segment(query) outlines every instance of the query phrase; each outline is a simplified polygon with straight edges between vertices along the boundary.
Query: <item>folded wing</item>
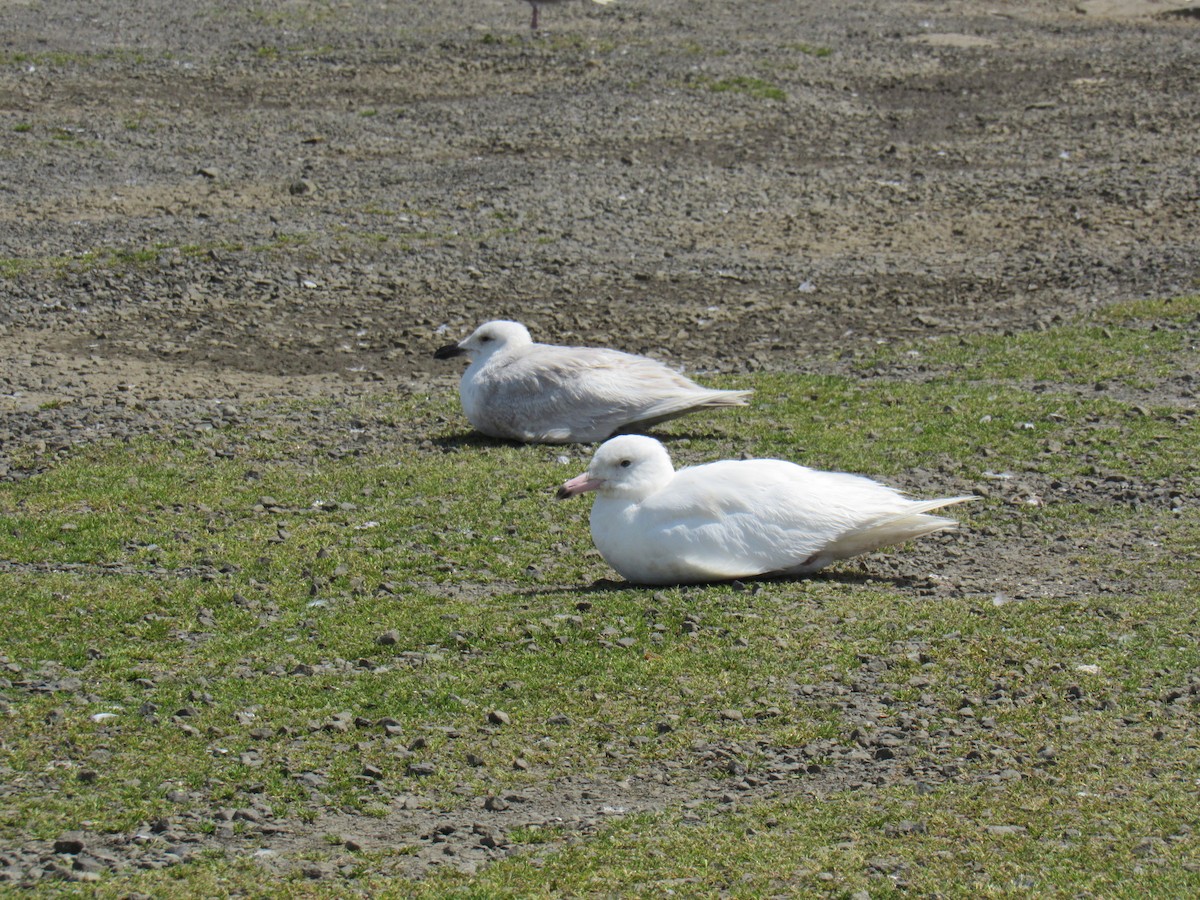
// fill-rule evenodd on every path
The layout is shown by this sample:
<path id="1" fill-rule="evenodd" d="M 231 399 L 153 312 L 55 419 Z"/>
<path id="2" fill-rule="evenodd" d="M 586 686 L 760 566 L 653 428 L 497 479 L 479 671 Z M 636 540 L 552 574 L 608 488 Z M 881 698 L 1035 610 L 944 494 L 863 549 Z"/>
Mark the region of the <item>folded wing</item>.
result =
<path id="1" fill-rule="evenodd" d="M 536 344 L 528 353 L 488 372 L 486 382 L 480 385 L 480 406 L 492 425 L 529 441 L 599 441 L 622 429 L 648 426 L 705 407 L 744 405 L 750 392 L 711 390 L 698 385 L 664 365 L 648 358 L 600 348 L 567 348 Z"/>

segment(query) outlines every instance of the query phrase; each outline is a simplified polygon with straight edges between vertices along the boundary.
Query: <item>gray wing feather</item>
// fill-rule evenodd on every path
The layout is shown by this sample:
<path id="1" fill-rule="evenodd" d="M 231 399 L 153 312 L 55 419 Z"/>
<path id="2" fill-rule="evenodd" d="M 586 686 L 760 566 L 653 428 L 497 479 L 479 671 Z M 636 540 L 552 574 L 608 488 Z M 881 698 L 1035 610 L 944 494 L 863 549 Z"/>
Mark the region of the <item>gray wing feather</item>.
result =
<path id="1" fill-rule="evenodd" d="M 638 424 L 650 425 L 704 406 L 744 404 L 748 392 L 710 390 L 695 383 L 661 363 L 648 358 L 601 348 L 567 348 L 536 344 L 524 355 L 489 373 L 486 405 L 492 418 L 506 422 L 509 432 L 521 435 L 524 440 L 561 441 L 593 441 L 603 439 L 619 429 Z"/>

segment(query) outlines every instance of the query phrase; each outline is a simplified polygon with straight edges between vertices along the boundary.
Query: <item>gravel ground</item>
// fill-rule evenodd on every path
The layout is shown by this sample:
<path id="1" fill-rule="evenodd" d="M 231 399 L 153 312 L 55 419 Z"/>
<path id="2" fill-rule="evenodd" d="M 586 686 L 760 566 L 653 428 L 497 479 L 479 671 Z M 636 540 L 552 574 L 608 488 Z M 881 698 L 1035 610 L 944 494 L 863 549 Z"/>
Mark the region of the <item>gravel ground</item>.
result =
<path id="1" fill-rule="evenodd" d="M 543 340 L 615 346 L 698 372 L 836 371 L 881 340 L 1037 328 L 1112 301 L 1195 292 L 1200 281 L 1200 142 L 1194 86 L 1200 55 L 1197 18 L 1162 4 L 1023 2 L 718 3 L 714 0 L 649 0 L 547 7 L 540 38 L 528 34 L 528 6 L 513 0 L 393 4 L 270 2 L 236 9 L 149 2 L 58 0 L 8 4 L 0 56 L 0 478 L 24 478 L 86 441 L 288 415 L 287 398 L 453 389 L 460 368 L 433 363 L 431 350 L 489 317 L 520 318 Z M 708 798 L 726 804 L 785 790 L 818 792 L 949 775 L 945 766 L 916 771 L 905 760 L 945 739 L 939 716 L 917 704 L 857 745 L 784 749 L 710 746 L 624 782 L 560 780 L 551 792 L 469 801 L 452 813 L 415 796 L 386 819 L 273 823 L 263 810 L 213 810 L 214 834 L 188 829 L 187 813 L 134 835 L 80 835 L 4 848 L 4 864 L 16 880 L 176 861 L 213 846 L 264 846 L 267 865 L 334 833 L 368 849 L 414 833 L 419 853 L 393 861 L 410 874 L 445 861 L 468 869 L 507 852 L 506 830 L 529 822 L 589 831 L 618 809 L 686 808 Z M 1019 541 L 1019 503 L 1057 492 L 1173 509 L 1186 486 L 1092 479 L 1062 484 L 1032 473 L 996 488 L 1015 502 L 1009 541 L 981 531 L 958 537 L 949 563 L 936 539 L 872 563 L 873 574 L 917 593 L 1073 597 L 1128 588 L 1120 571 L 1101 581 L 1070 570 L 1071 547 Z M 886 660 L 864 660 L 861 679 L 817 688 L 848 717 L 872 721 L 890 686 Z M 1195 382 L 1184 372 L 1121 399 L 1195 415 Z M 955 492 L 942 472 L 916 473 L 905 487 Z M 310 422 L 315 449 L 336 449 L 344 435 Z M 1151 554 L 1153 535 L 1126 535 L 1115 549 Z M 954 727 L 993 745 L 982 714 Z M 747 751 L 762 762 L 753 777 L 727 777 Z M 382 446 L 421 436 L 386 433 L 362 439 Z M 981 778 L 1008 778 L 1002 756 Z M 336 875 L 336 863 L 314 864 L 313 878 Z"/>

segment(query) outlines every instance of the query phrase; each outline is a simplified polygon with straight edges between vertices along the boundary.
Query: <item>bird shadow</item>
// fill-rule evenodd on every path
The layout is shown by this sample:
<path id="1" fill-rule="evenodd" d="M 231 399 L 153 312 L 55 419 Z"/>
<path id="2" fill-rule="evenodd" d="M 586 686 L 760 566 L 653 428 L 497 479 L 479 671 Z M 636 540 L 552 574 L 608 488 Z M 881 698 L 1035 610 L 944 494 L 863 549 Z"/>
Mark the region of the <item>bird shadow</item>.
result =
<path id="1" fill-rule="evenodd" d="M 533 587 L 512 592 L 515 596 L 534 597 L 549 597 L 570 594 L 587 594 L 591 595 L 602 594 L 615 594 L 641 587 L 645 588 L 652 587 L 645 585 L 636 585 L 629 582 L 617 581 L 610 579 L 598 579 L 589 585 L 573 586 L 561 586 L 542 588 Z"/>
<path id="2" fill-rule="evenodd" d="M 539 588 L 535 587 L 513 592 L 516 596 L 537 597 L 549 597 L 570 594 L 613 594 L 634 590 L 661 590 L 673 587 L 692 588 L 696 589 L 718 586 L 730 586 L 739 591 L 749 590 L 754 591 L 757 587 L 775 584 L 788 585 L 810 582 L 817 583 L 834 583 L 863 586 L 887 585 L 896 588 L 909 588 L 917 586 L 920 580 L 907 576 L 893 576 L 873 574 L 866 571 L 838 571 L 820 572 L 809 575 L 765 575 L 732 580 L 675 585 L 647 584 L 602 578 L 588 585 Z"/>
<path id="3" fill-rule="evenodd" d="M 497 447 L 517 447 L 522 446 L 523 442 L 507 439 L 491 437 L 476 431 L 466 431 L 432 438 L 431 442 L 436 446 L 447 452 L 463 449 Z"/>
<path id="4" fill-rule="evenodd" d="M 477 431 L 471 430 L 444 435 L 430 439 L 432 443 L 446 452 L 464 449 L 496 447 L 547 446 L 559 446 L 564 447 L 586 445 L 598 445 L 604 441 L 553 444 L 521 441 L 513 439 L 492 437 Z M 703 440 L 714 439 L 719 434 L 708 432 L 675 432 L 667 433 L 634 429 L 632 430 L 619 430 L 612 435 L 638 434 L 652 437 L 666 444 L 683 440 Z"/>

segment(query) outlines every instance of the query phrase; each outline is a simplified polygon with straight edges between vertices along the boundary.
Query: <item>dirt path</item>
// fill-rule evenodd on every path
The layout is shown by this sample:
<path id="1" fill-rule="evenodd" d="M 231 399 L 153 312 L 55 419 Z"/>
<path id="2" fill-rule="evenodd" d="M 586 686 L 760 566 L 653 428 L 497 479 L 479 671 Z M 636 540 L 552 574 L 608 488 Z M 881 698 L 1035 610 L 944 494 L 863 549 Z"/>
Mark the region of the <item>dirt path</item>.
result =
<path id="1" fill-rule="evenodd" d="M 659 354 L 694 369 L 806 368 L 831 351 L 931 333 L 1030 326 L 1111 300 L 1195 290 L 1200 262 L 1195 224 L 1200 148 L 1192 83 L 1198 55 L 1196 18 L 1177 15 L 1117 19 L 1079 14 L 1071 3 L 1012 3 L 981 13 L 976 4 L 866 3 L 852 5 L 688 2 L 557 7 L 547 17 L 547 35 L 532 41 L 516 0 L 480 0 L 454 13 L 396 4 L 368 10 L 312 4 L 182 15 L 173 5 L 57 4 L 12 9 L 0 75 L 4 190 L 0 195 L 0 391 L 4 410 L 93 398 L 87 418 L 105 417 L 116 385 L 124 399 L 249 396 L 449 377 L 427 358 L 442 325 L 457 333 L 491 315 L 519 316 L 548 338 L 576 338 Z"/>

